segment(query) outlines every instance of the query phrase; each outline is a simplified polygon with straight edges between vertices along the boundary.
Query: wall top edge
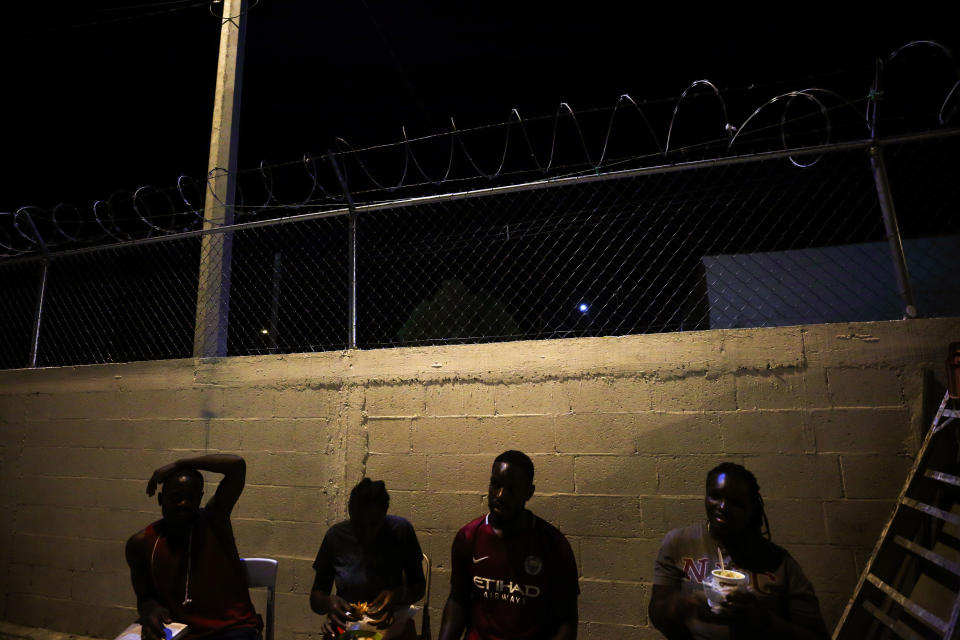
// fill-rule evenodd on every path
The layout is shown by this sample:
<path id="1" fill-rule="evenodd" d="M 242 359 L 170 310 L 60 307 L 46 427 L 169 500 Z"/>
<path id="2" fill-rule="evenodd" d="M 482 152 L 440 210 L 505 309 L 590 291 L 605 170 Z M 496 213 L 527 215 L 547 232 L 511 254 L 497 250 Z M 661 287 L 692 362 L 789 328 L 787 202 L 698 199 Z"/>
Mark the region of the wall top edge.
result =
<path id="1" fill-rule="evenodd" d="M 408 381 L 434 382 L 457 381 L 511 382 L 577 378 L 587 376 L 670 378 L 689 377 L 715 377 L 727 374 L 762 375 L 775 371 L 835 367 L 867 367 L 942 366 L 949 342 L 960 340 L 960 317 L 853 323 L 844 323 L 751 329 L 736 329 L 604 337 L 273 355 L 240 356 L 225 358 L 167 360 L 0 371 L 0 394 L 60 391 L 86 391 L 189 388 L 199 386 L 338 387 L 345 383 L 399 384 Z"/>

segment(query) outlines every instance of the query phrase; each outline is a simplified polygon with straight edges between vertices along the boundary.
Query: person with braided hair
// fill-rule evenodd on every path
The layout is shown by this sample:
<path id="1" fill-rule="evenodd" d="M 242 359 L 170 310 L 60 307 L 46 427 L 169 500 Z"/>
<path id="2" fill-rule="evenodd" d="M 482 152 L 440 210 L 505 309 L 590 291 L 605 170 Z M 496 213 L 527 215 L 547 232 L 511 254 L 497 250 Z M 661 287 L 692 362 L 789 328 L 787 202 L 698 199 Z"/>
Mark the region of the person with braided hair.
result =
<path id="1" fill-rule="evenodd" d="M 654 584 L 649 610 L 650 622 L 670 640 L 735 640 L 761 638 L 822 640 L 829 637 L 813 587 L 794 558 L 783 548 L 773 543 L 758 483 L 754 475 L 741 465 L 725 462 L 707 472 L 705 497 L 706 521 L 668 532 L 661 545 L 654 569 Z M 748 576 L 746 586 L 727 595 L 719 612 L 707 606 L 703 585 L 714 569 L 720 569 L 720 553 L 726 569 L 734 569 Z"/>
<path id="2" fill-rule="evenodd" d="M 381 629 L 384 640 L 410 640 L 417 637 L 413 621 L 409 616 L 410 605 L 420 600 L 425 593 L 426 579 L 422 566 L 422 551 L 413 527 L 407 519 L 387 513 L 390 501 L 384 482 L 363 478 L 351 491 L 348 503 L 348 519 L 334 525 L 325 534 L 314 563 L 315 577 L 310 596 L 310 606 L 315 613 L 328 616 L 321 629 L 322 636 L 329 640 L 335 640 L 355 622 L 366 620 Z"/>

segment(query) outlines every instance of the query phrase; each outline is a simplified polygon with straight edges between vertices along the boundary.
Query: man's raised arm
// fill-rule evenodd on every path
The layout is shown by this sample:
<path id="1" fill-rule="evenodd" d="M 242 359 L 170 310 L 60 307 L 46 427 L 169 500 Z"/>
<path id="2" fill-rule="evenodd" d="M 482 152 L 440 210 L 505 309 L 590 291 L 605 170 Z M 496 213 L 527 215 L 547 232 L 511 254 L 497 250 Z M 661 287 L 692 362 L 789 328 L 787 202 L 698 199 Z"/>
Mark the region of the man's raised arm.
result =
<path id="1" fill-rule="evenodd" d="M 157 485 L 162 483 L 179 470 L 191 469 L 219 473 L 223 475 L 215 493 L 207 503 L 206 509 L 215 509 L 226 515 L 230 513 L 242 493 L 245 483 L 245 476 L 246 466 L 243 457 L 231 454 L 209 454 L 200 456 L 184 458 L 162 466 L 155 470 L 147 486 L 147 494 L 151 496 L 156 492 Z"/>

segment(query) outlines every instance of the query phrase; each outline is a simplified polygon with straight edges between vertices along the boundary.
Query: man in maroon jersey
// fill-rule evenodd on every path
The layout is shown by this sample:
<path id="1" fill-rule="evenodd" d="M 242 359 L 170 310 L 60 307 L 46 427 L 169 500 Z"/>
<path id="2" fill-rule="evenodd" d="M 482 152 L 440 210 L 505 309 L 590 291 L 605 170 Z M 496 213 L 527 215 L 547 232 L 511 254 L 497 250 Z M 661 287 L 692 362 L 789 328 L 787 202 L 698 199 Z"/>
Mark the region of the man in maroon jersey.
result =
<path id="1" fill-rule="evenodd" d="M 250 601 L 245 573 L 239 558 L 230 523 L 230 512 L 242 493 L 245 482 L 245 462 L 242 457 L 226 454 L 211 454 L 179 460 L 156 469 L 147 485 L 147 494 L 152 497 L 162 483 L 158 499 L 163 517 L 132 536 L 126 544 L 126 556 L 137 601 L 143 640 L 164 640 L 164 622 L 180 622 L 188 625 L 184 640 L 256 640 L 262 624 Z M 204 484 L 199 469 L 224 474 L 214 495 L 201 509 Z"/>
<path id="2" fill-rule="evenodd" d="M 521 452 L 512 450 L 500 454 L 493 463 L 488 493 L 489 514 L 475 519 L 459 530 L 452 547 L 451 590 L 443 612 L 439 640 L 459 640 L 465 631 L 467 640 L 574 640 L 577 632 L 578 573 L 572 549 L 560 531 L 525 508 L 525 504 L 534 494 L 534 467 L 530 458 Z"/>

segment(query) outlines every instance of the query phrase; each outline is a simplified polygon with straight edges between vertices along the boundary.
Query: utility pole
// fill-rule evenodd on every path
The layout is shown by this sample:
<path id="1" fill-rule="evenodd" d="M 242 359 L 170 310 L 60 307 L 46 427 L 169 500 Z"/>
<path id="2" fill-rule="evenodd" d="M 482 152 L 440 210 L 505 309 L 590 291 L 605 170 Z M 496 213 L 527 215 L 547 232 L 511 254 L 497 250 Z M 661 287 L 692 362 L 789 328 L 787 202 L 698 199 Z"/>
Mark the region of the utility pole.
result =
<path id="1" fill-rule="evenodd" d="M 223 10 L 208 165 L 207 186 L 204 207 L 204 230 L 214 230 L 233 223 L 235 196 L 243 51 L 246 27 L 247 0 L 217 0 L 214 4 L 222 5 Z M 213 232 L 202 236 L 193 356 L 198 357 L 226 357 L 232 247 L 232 232 Z"/>
<path id="2" fill-rule="evenodd" d="M 870 160 L 889 247 L 899 294 L 904 307 L 903 319 L 917 318 L 918 314 L 907 266 L 901 235 L 898 224 L 882 147 L 877 143 L 878 133 L 878 112 L 879 102 L 883 96 L 882 80 L 883 76 L 883 59 L 877 59 L 875 70 L 875 80 L 871 93 L 868 113 L 872 144 L 870 148 Z"/>

